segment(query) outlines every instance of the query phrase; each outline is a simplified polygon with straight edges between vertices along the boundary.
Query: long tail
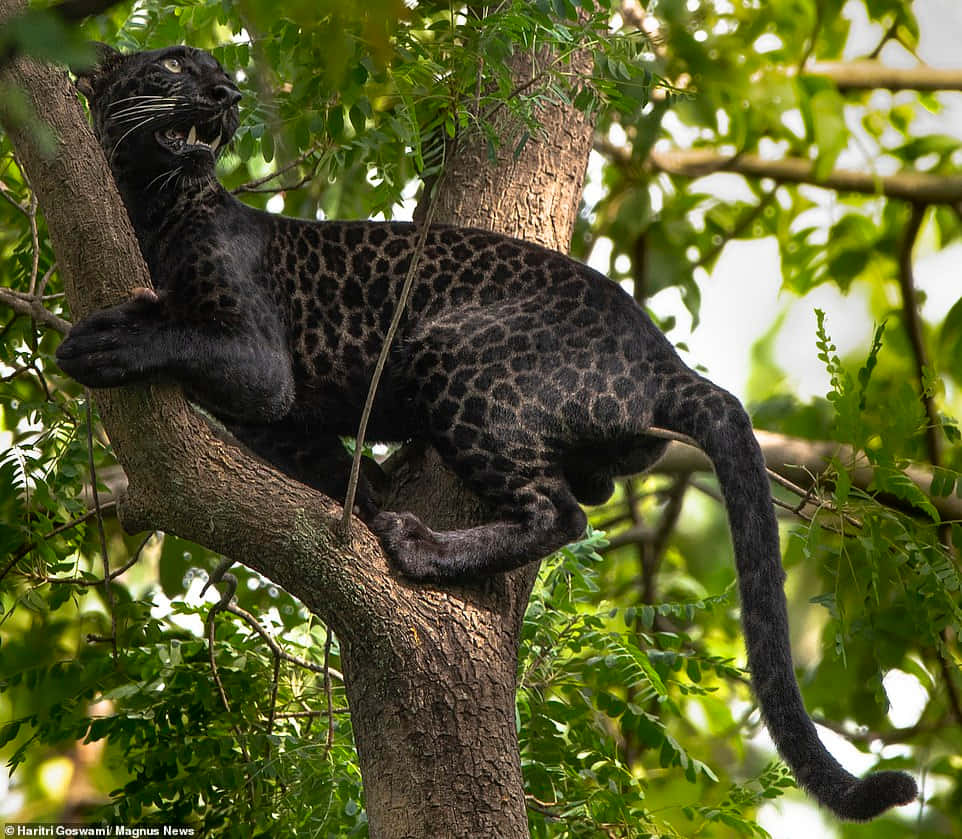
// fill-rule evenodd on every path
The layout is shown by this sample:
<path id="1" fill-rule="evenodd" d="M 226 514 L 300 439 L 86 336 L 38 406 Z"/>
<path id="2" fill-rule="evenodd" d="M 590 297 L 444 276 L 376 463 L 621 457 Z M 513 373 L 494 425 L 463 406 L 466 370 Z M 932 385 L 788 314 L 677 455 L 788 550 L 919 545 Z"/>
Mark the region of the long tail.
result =
<path id="1" fill-rule="evenodd" d="M 805 709 L 793 669 L 777 527 L 764 460 L 747 415 L 735 397 L 693 373 L 691 379 L 657 401 L 652 424 L 693 437 L 712 460 L 726 504 L 732 534 L 741 601 L 741 613 L 752 682 L 766 725 L 783 759 L 790 766 L 800 786 L 842 819 L 857 821 L 869 820 L 891 807 L 912 802 L 918 793 L 914 779 L 902 772 L 883 771 L 859 779 L 845 770 L 824 747 Z"/>

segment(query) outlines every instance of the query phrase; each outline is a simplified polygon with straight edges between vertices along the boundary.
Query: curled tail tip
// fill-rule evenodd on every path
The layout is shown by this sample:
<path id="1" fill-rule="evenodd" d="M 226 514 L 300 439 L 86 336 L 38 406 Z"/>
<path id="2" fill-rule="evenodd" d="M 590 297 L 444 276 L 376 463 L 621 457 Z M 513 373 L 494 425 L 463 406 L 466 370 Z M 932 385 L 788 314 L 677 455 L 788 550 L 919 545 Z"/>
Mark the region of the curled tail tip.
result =
<path id="1" fill-rule="evenodd" d="M 824 802 L 839 818 L 850 821 L 869 821 L 892 807 L 906 805 L 918 798 L 918 788 L 914 779 L 906 773 L 895 771 L 881 771 L 856 781 L 841 793 Z"/>

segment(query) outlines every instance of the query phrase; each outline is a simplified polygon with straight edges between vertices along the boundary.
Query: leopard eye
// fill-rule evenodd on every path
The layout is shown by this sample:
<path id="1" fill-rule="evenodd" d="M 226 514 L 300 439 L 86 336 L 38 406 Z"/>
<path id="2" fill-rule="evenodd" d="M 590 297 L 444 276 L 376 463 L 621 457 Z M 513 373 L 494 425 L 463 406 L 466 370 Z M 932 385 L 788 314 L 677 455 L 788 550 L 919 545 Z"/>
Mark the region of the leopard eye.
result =
<path id="1" fill-rule="evenodd" d="M 182 70 L 182 62 L 176 58 L 166 58 L 161 63 L 162 67 L 172 73 L 180 73 Z"/>

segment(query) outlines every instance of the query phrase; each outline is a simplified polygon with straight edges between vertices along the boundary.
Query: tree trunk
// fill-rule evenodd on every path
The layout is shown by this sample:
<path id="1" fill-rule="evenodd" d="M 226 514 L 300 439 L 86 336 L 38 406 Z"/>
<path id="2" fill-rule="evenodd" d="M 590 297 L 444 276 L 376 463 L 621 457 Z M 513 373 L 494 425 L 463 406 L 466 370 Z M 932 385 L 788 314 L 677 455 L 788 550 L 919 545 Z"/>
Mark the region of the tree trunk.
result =
<path id="1" fill-rule="evenodd" d="M 538 570 L 534 564 L 498 578 L 484 590 L 453 592 L 424 612 L 424 623 L 410 628 L 419 660 L 416 672 L 402 658 L 399 669 L 389 676 L 368 665 L 355 668 L 356 650 L 344 652 L 346 682 L 364 779 L 372 837 L 525 837 L 529 836 L 515 720 L 515 698 L 518 642 L 527 601 Z M 516 160 L 512 143 L 505 142 L 492 162 L 483 137 L 459 137 L 448 157 L 439 189 L 436 221 L 495 230 L 567 252 L 571 239 L 593 135 L 593 123 L 577 110 L 558 104 L 545 107 L 540 116 L 545 136 L 530 140 Z M 484 509 L 430 449 L 423 458 L 407 457 L 402 479 L 396 476 L 387 508 L 412 510 L 433 528 L 465 527 L 484 522 Z M 521 86 L 533 72 L 531 56 L 516 56 L 513 75 Z M 382 702 L 401 679 L 411 691 L 387 712 Z M 573 69 L 583 77 L 590 75 L 590 54 L 580 54 L 573 59 Z M 409 784 L 424 784 L 431 777 L 415 806 Z M 449 785 L 455 779 L 445 798 L 439 795 L 440 785 Z M 509 137 L 514 127 L 505 123 L 502 136 Z M 542 53 L 536 59 L 543 65 L 551 57 Z M 424 216 L 424 200 L 417 215 Z"/>
<path id="2" fill-rule="evenodd" d="M 389 570 L 375 539 L 357 522 L 351 545 L 337 538 L 338 505 L 225 443 L 186 404 L 176 388 L 132 387 L 94 393 L 100 416 L 130 483 L 119 510 L 127 530 L 161 529 L 205 545 L 248 565 L 278 583 L 330 625 L 338 635 L 357 746 L 363 771 L 371 836 L 378 839 L 437 839 L 441 837 L 527 837 L 528 831 L 515 721 L 517 650 L 523 614 L 537 568 L 530 566 L 473 588 L 438 591 L 409 584 Z M 17 58 L 0 79 L 18 84 L 58 138 L 52 156 L 27 126 L 15 126 L 0 97 L 0 116 L 42 206 L 74 316 L 123 300 L 133 287 L 147 285 L 146 270 L 108 170 L 64 72 Z M 482 143 L 463 139 L 449 164 L 439 201 L 438 220 L 492 228 L 567 249 L 593 129 L 582 116 L 560 105 L 544 115 L 545 137 L 531 139 L 516 161 L 509 146 L 492 165 Z M 479 505 L 429 451 L 424 458 L 409 457 L 393 472 L 394 509 L 410 509 L 437 527 L 462 526 L 484 518 Z M 24 8 L 22 0 L 0 0 L 0 21 Z"/>

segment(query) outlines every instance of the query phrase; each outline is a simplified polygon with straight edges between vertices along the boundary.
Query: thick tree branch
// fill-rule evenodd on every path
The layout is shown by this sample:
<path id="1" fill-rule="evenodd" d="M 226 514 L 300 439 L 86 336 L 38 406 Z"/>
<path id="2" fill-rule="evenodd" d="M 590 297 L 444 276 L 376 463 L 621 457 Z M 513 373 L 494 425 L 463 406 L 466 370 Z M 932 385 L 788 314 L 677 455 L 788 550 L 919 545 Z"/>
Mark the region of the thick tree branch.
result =
<path id="1" fill-rule="evenodd" d="M 535 569 L 523 569 L 469 589 L 440 591 L 412 586 L 391 572 L 374 537 L 357 524 L 350 546 L 337 538 L 338 505 L 224 441 L 173 387 L 131 387 L 94 393 L 101 419 L 130 483 L 119 505 L 125 528 L 162 530 L 202 544 L 260 572 L 299 599 L 337 632 L 362 770 L 371 834 L 383 837 L 487 836 L 524 837 L 527 829 L 514 706 L 519 631 Z M 125 299 L 136 286 L 149 286 L 149 277 L 103 156 L 91 133 L 65 73 L 18 58 L 3 78 L 22 87 L 35 114 L 43 114 L 57 140 L 54 154 L 45 154 L 30 130 L 14 124 L 0 104 L 0 116 L 41 204 L 75 318 Z M 436 482 L 437 465 L 418 486 L 418 499 L 402 493 L 394 508 L 412 510 L 434 527 L 461 526 L 472 503 L 458 486 Z M 484 171 L 496 194 L 537 194 L 535 174 L 572 208 L 565 218 L 574 216 L 585 159 L 577 159 L 577 178 L 555 168 L 546 175 L 537 163 L 524 171 Z M 559 118 L 562 136 L 542 154 L 556 164 L 571 149 L 570 128 Z M 563 248 L 571 231 L 556 224 L 544 240 Z M 0 0 L 0 20 L 24 8 L 21 0 Z M 586 157 L 592 126 L 585 124 L 582 138 Z M 492 217 L 491 208 L 478 207 L 479 217 Z M 521 219 L 528 210 L 512 207 Z"/>
<path id="2" fill-rule="evenodd" d="M 815 178 L 815 162 L 799 158 L 765 159 L 753 154 L 725 156 L 712 150 L 700 149 L 653 151 L 648 159 L 652 170 L 695 178 L 719 172 L 735 173 L 755 178 L 769 178 L 779 183 L 808 184 L 838 191 L 874 195 L 928 204 L 956 204 L 962 200 L 962 175 L 953 175 L 904 172 L 886 176 L 841 169 L 834 170 L 822 179 Z"/>
<path id="3" fill-rule="evenodd" d="M 820 76 L 830 79 L 840 91 L 864 91 L 878 89 L 886 89 L 894 91 L 907 90 L 925 92 L 962 90 L 962 69 L 943 69 L 921 65 L 910 68 L 893 68 L 876 61 L 854 61 L 850 62 L 814 62 L 807 65 L 803 71 L 805 75 Z"/>
<path id="4" fill-rule="evenodd" d="M 856 463 L 851 470 L 852 485 L 864 491 L 868 490 L 874 477 L 872 468 L 862 459 L 857 458 L 851 448 L 831 441 L 810 441 L 766 431 L 755 431 L 770 469 L 806 489 L 811 486 L 813 479 L 822 473 L 833 456 L 838 457 L 843 464 Z M 655 469 L 659 473 L 680 475 L 712 469 L 706 454 L 697 449 L 673 442 Z M 962 518 L 962 500 L 955 496 L 934 497 L 929 498 L 943 519 L 952 520 Z M 932 479 L 932 470 L 917 466 L 910 466 L 906 471 L 907 476 L 925 493 L 929 492 Z"/>

